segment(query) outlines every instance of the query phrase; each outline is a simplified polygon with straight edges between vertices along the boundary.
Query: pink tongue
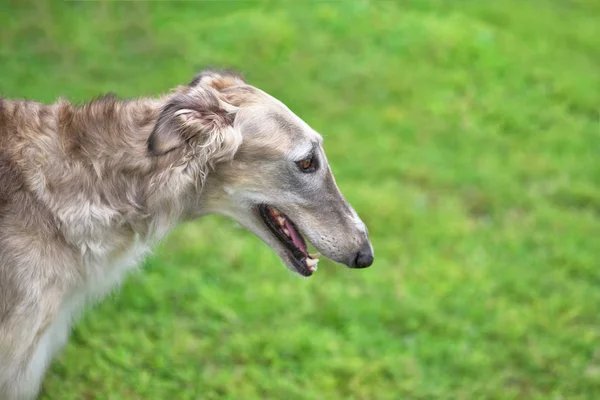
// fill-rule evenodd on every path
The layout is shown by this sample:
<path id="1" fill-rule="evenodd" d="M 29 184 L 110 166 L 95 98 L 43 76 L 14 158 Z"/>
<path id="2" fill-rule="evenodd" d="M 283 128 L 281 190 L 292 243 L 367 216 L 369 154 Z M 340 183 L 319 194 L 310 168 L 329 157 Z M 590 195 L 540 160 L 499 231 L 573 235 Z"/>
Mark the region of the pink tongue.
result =
<path id="1" fill-rule="evenodd" d="M 301 237 L 300 236 L 287 220 L 285 222 L 285 226 L 289 232 L 293 243 L 304 253 L 306 254 L 307 250 L 305 245 Z"/>

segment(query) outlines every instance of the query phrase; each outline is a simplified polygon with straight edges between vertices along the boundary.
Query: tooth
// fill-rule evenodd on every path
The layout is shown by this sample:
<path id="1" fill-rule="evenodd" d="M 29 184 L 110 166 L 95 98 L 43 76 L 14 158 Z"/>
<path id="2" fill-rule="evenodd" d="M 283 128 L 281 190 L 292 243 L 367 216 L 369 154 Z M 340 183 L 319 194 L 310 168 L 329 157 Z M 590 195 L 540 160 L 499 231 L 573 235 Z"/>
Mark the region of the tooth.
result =
<path id="1" fill-rule="evenodd" d="M 277 220 L 279 224 L 283 226 L 286 220 L 282 217 L 280 216 L 276 218 L 278 219 Z"/>
<path id="2" fill-rule="evenodd" d="M 306 261 L 307 266 L 311 267 L 315 267 L 317 264 L 319 260 L 318 259 L 306 258 L 305 263 Z"/>
<path id="3" fill-rule="evenodd" d="M 286 235 L 289 236 L 290 236 L 290 233 L 288 229 L 284 228 L 283 230 Z"/>
<path id="4" fill-rule="evenodd" d="M 276 209 L 272 208 L 271 210 L 272 210 L 273 215 L 278 216 L 280 215 L 280 212 Z"/>
<path id="5" fill-rule="evenodd" d="M 321 253 L 319 252 L 312 254 L 309 253 L 309 257 L 314 259 L 318 259 L 321 255 Z"/>

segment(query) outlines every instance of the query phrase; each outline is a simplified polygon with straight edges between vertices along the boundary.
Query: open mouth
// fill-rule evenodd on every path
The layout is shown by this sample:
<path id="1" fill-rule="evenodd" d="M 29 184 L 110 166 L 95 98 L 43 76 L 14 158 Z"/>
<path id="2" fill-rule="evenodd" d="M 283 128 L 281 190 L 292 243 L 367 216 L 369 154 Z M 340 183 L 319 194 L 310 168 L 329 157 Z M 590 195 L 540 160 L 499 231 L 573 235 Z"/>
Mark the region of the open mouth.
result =
<path id="1" fill-rule="evenodd" d="M 318 255 L 309 254 L 306 243 L 295 224 L 285 215 L 273 207 L 266 205 L 258 205 L 259 214 L 267 227 L 284 246 L 287 250 L 293 265 L 297 272 L 304 276 L 311 276 L 317 269 Z"/>

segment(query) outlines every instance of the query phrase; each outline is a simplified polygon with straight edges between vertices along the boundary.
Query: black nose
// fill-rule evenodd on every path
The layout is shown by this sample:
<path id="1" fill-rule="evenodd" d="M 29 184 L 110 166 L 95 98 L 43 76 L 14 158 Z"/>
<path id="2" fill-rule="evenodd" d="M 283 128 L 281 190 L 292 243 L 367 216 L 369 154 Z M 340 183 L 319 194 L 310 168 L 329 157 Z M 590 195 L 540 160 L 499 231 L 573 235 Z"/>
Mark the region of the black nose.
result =
<path id="1" fill-rule="evenodd" d="M 371 246 L 368 242 L 359 250 L 351 267 L 354 268 L 365 268 L 371 266 L 374 260 L 374 256 L 373 251 Z"/>

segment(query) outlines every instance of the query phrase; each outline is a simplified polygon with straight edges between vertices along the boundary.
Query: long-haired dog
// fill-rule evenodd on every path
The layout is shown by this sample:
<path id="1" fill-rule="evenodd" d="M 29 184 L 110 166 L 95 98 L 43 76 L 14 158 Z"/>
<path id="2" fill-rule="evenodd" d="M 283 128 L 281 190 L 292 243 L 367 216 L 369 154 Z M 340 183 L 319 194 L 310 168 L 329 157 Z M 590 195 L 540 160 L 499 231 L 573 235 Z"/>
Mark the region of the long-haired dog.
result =
<path id="1" fill-rule="evenodd" d="M 353 268 L 369 267 L 373 261 L 373 250 L 364 224 L 338 190 L 323 149 L 321 136 L 279 101 L 247 83 L 238 74 L 225 71 L 203 71 L 190 82 L 157 99 L 119 100 L 108 95 L 79 107 L 62 100 L 50 105 L 29 101 L 0 100 L 0 400 L 35 399 L 46 369 L 57 350 L 67 342 L 72 322 L 85 305 L 98 300 L 121 282 L 125 272 L 135 267 L 151 246 L 179 222 L 212 213 L 227 215 L 249 229 L 275 250 L 289 269 L 308 278 L 317 268 L 317 256 L 309 254 L 304 237 L 324 256 Z"/>

